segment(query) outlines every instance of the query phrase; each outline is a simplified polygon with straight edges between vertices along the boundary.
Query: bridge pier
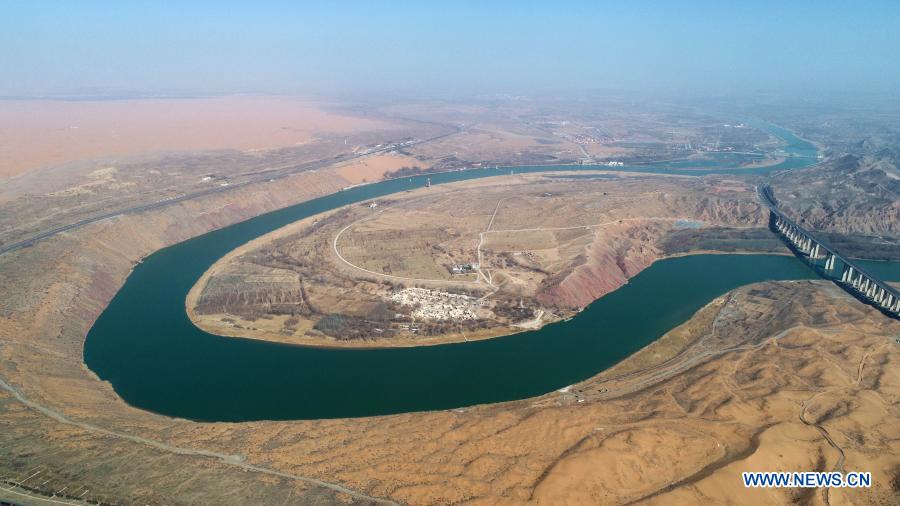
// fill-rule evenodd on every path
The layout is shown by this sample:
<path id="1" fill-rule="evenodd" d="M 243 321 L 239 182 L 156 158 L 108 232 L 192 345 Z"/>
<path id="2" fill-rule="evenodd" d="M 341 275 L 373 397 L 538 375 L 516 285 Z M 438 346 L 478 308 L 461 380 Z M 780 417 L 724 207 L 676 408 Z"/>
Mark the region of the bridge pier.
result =
<path id="1" fill-rule="evenodd" d="M 820 243 L 813 241 L 813 249 L 812 258 L 816 259 L 825 258 L 826 260 L 826 264 L 828 263 L 828 259 L 830 254 L 826 251 L 822 251 L 825 249 Z"/>
<path id="2" fill-rule="evenodd" d="M 851 282 L 853 278 L 853 276 L 854 270 L 852 266 L 845 265 L 844 268 L 842 275 L 841 281 L 846 282 L 844 283 Z"/>

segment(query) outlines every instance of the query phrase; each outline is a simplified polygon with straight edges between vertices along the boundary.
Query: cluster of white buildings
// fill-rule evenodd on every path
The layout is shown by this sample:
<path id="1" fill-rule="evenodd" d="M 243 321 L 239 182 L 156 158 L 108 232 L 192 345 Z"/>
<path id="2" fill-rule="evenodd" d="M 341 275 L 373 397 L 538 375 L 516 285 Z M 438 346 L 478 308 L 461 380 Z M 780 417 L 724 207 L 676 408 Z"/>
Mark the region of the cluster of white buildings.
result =
<path id="1" fill-rule="evenodd" d="M 450 272 L 455 275 L 472 273 L 477 271 L 479 267 L 479 263 L 469 263 L 465 264 L 456 264 L 450 267 Z"/>
<path id="2" fill-rule="evenodd" d="M 412 287 L 403 289 L 391 295 L 390 300 L 404 306 L 415 306 L 412 316 L 417 319 L 442 321 L 451 320 L 475 320 L 477 316 L 472 308 L 476 300 L 470 296 L 423 288 Z"/>

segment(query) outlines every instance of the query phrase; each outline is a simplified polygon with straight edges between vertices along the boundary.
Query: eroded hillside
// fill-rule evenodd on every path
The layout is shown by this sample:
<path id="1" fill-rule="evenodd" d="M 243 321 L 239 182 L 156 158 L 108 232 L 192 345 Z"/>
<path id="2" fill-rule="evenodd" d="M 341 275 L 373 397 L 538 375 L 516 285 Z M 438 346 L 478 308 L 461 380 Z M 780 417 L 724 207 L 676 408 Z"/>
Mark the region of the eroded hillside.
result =
<path id="1" fill-rule="evenodd" d="M 822 232 L 829 241 L 846 254 L 871 258 L 892 259 L 900 258 L 900 172 L 889 159 L 881 159 L 848 155 L 810 168 L 792 171 L 775 176 L 772 180 L 771 185 L 782 208 L 799 222 L 814 230 Z"/>

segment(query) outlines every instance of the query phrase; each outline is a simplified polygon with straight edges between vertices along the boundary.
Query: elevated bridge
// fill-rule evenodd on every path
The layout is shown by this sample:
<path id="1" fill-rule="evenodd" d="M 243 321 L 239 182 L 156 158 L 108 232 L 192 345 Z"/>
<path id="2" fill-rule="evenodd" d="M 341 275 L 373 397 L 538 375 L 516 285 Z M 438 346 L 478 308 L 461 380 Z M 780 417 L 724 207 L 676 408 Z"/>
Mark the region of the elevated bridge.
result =
<path id="1" fill-rule="evenodd" d="M 770 211 L 770 224 L 798 255 L 808 258 L 814 264 L 824 259 L 823 270 L 825 276 L 834 278 L 847 290 L 865 302 L 877 308 L 889 316 L 900 319 L 900 292 L 883 281 L 877 278 L 849 259 L 841 255 L 824 241 L 789 218 L 779 208 L 769 185 L 759 185 L 757 189 L 760 200 Z M 838 271 L 838 262 L 840 262 L 840 271 Z"/>

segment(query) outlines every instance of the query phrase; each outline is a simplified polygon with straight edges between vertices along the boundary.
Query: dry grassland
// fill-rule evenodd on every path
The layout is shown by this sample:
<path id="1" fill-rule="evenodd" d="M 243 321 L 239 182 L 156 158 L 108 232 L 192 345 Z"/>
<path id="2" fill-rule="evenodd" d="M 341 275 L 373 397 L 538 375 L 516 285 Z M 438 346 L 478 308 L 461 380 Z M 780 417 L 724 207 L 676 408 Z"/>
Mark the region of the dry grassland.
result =
<path id="1" fill-rule="evenodd" d="M 354 184 L 379 181 L 388 173 L 404 168 L 425 170 L 429 168 L 432 164 L 410 156 L 398 154 L 385 154 L 365 157 L 343 165 L 336 167 L 335 171 L 344 178 Z"/>

